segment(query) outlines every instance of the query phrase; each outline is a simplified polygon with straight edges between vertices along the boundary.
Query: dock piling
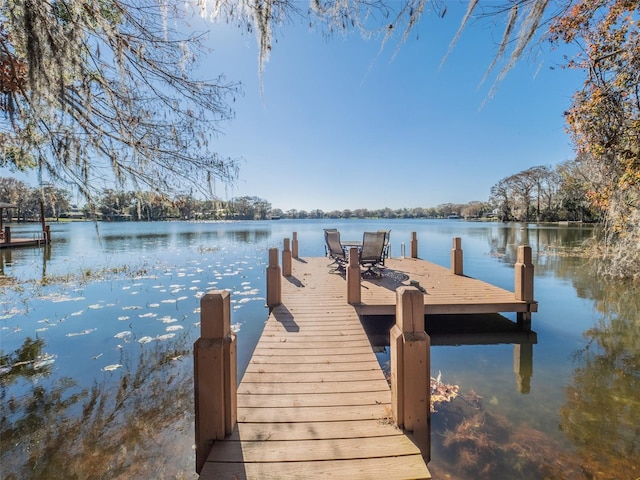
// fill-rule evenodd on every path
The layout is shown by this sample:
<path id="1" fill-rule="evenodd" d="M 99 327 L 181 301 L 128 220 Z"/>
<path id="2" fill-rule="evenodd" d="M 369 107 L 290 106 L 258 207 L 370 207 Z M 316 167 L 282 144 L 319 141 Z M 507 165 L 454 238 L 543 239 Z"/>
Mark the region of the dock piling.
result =
<path id="1" fill-rule="evenodd" d="M 267 283 L 266 287 L 267 293 L 267 307 L 272 308 L 281 304 L 281 270 L 278 264 L 278 248 L 269 248 L 269 263 L 266 272 L 266 277 Z"/>
<path id="2" fill-rule="evenodd" d="M 292 258 L 297 259 L 299 258 L 298 253 L 299 248 L 299 244 L 297 236 L 297 232 L 293 232 L 292 235 L 292 243 L 291 247 L 292 253 Z"/>
<path id="3" fill-rule="evenodd" d="M 416 232 L 412 232 L 411 236 L 410 245 L 410 252 L 411 258 L 418 258 L 418 245 L 417 234 Z"/>
<path id="4" fill-rule="evenodd" d="M 347 302 L 352 305 L 356 305 L 361 303 L 361 272 L 359 262 L 358 251 L 357 247 L 351 247 L 349 253 L 349 261 L 346 272 L 347 292 Z"/>
<path id="5" fill-rule="evenodd" d="M 515 296 L 516 300 L 534 303 L 534 267 L 532 263 L 532 251 L 530 246 L 526 245 L 520 245 L 517 251 L 517 260 L 514 266 L 515 276 Z M 518 325 L 524 328 L 530 328 L 531 322 L 531 311 L 518 313 L 517 318 Z"/>
<path id="6" fill-rule="evenodd" d="M 236 425 L 237 415 L 237 362 L 236 337 L 230 330 L 230 295 L 228 291 L 211 291 L 201 298 L 201 336 L 194 344 L 194 389 L 195 423 L 196 470 L 199 474 L 215 440 L 220 440 L 231 434 Z"/>
<path id="7" fill-rule="evenodd" d="M 453 237 L 453 246 L 451 252 L 451 270 L 453 274 L 458 275 L 463 275 L 463 251 L 461 247 L 461 237 Z"/>
<path id="8" fill-rule="evenodd" d="M 396 425 L 412 432 L 424 458 L 430 459 L 430 338 L 424 330 L 424 295 L 417 288 L 404 286 L 396 289 L 396 322 L 390 332 L 392 416 Z"/>
<path id="9" fill-rule="evenodd" d="M 292 259 L 292 253 L 290 247 L 290 239 L 285 237 L 284 241 L 284 245 L 282 253 L 282 275 L 285 277 L 291 277 Z"/>

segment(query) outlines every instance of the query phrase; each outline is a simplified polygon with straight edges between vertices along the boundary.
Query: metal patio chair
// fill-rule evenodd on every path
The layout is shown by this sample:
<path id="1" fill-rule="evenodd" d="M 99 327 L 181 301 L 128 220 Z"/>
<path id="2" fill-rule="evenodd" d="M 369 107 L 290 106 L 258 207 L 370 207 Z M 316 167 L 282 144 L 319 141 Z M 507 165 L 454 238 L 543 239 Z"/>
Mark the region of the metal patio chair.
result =
<path id="1" fill-rule="evenodd" d="M 380 268 L 384 267 L 385 247 L 385 242 L 387 234 L 385 231 L 380 231 L 376 232 L 364 232 L 363 237 L 362 247 L 359 253 L 359 265 L 365 269 L 362 274 L 363 276 L 369 274 L 376 276 L 381 276 Z"/>
<path id="2" fill-rule="evenodd" d="M 325 254 L 334 261 L 329 265 L 335 265 L 332 271 L 345 271 L 346 265 L 348 262 L 348 257 L 340 241 L 340 232 L 336 229 L 324 229 L 325 243 Z"/>

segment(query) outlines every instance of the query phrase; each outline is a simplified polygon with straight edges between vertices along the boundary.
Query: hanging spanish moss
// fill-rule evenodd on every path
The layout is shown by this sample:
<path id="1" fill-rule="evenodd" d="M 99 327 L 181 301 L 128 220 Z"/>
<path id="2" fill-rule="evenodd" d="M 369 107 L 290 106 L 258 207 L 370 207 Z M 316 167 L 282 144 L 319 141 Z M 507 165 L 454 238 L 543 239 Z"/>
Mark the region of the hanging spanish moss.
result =
<path id="1" fill-rule="evenodd" d="M 20 168 L 13 159 L 21 156 L 28 166 L 37 166 L 54 180 L 78 186 L 86 197 L 116 180 L 120 185 L 171 192 L 181 189 L 185 183 L 205 190 L 216 180 L 232 182 L 237 174 L 237 162 L 211 150 L 211 141 L 219 132 L 222 124 L 234 117 L 230 106 L 239 84 L 227 80 L 221 75 L 210 82 L 193 79 L 192 72 L 203 52 L 201 35 L 179 32 L 175 26 L 187 13 L 175 4 L 147 0 L 132 2 L 117 0 L 17 0 L 3 3 L 0 13 L 0 51 L 2 63 L 2 112 L 0 158 Z"/>

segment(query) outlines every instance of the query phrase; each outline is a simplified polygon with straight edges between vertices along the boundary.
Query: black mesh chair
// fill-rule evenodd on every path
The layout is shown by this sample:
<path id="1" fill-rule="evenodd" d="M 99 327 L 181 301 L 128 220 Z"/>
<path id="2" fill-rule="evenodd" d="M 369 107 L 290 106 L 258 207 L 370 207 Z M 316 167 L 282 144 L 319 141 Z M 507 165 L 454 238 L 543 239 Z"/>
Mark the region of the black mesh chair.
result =
<path id="1" fill-rule="evenodd" d="M 381 276 L 380 268 L 384 266 L 386 231 L 379 231 L 377 232 L 364 232 L 362 246 L 359 255 L 359 265 L 365 269 L 361 275 L 366 275 Z"/>
<path id="2" fill-rule="evenodd" d="M 340 241 L 340 232 L 336 229 L 324 229 L 325 241 L 325 254 L 334 261 L 330 264 L 335 266 L 332 271 L 344 271 L 348 260 L 347 255 Z"/>

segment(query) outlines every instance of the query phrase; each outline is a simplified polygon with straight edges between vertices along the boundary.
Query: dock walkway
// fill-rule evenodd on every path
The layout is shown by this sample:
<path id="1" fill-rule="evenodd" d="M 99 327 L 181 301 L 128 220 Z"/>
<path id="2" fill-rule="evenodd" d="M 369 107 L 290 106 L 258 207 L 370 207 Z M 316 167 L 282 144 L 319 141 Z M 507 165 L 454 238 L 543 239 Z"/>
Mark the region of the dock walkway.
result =
<path id="1" fill-rule="evenodd" d="M 419 284 L 423 293 L 425 314 L 453 314 L 515 312 L 528 318 L 537 308 L 536 302 L 519 300 L 510 292 L 416 258 L 388 259 L 384 273 L 380 278 L 363 278 L 360 283 L 361 301 L 351 306 L 347 300 L 347 282 L 344 275 L 329 272 L 329 258 L 293 258 L 290 276 L 281 277 L 281 303 L 272 308 L 261 337 L 237 392 L 237 422 L 230 435 L 214 442 L 200 473 L 201 480 L 228 479 L 353 478 L 417 479 L 431 478 L 424 459 L 429 459 L 430 451 L 422 451 L 413 437 L 394 425 L 392 413 L 392 394 L 360 320 L 360 314 L 396 314 L 396 288 Z M 413 373 L 419 375 L 429 375 L 429 371 Z M 519 281 L 516 271 L 516 290 Z"/>
<path id="2" fill-rule="evenodd" d="M 386 479 L 416 479 L 431 478 L 420 450 L 391 420 L 391 397 L 389 385 L 380 367 L 355 309 L 345 301 L 344 278 L 327 273 L 327 259 L 309 259 L 300 261 L 294 260 L 294 276 L 283 279 L 283 303 L 272 310 L 246 372 L 238 389 L 237 425 L 231 436 L 215 443 L 201 472 L 200 479 L 379 478 L 383 471 Z"/>

